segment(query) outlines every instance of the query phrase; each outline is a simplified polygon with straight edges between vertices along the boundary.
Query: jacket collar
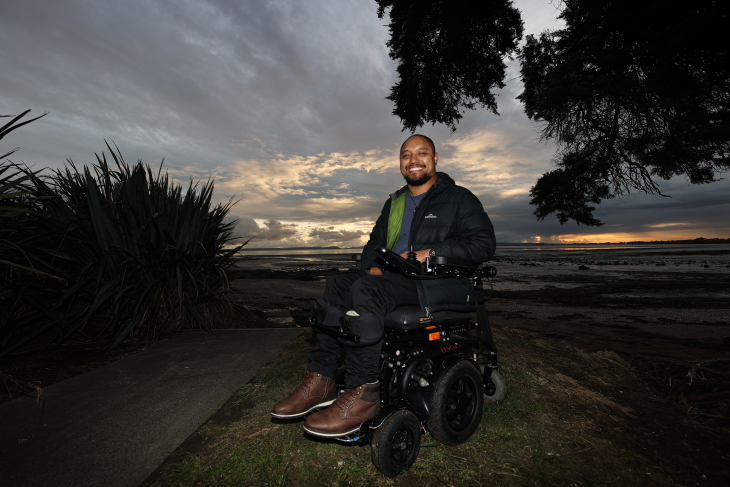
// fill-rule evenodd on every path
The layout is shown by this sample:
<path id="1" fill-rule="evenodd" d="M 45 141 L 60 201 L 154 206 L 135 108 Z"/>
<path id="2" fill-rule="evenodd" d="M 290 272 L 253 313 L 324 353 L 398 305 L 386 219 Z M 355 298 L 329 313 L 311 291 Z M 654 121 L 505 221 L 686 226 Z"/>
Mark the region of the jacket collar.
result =
<path id="1" fill-rule="evenodd" d="M 442 191 L 449 186 L 455 184 L 452 178 L 445 173 L 441 172 L 437 172 L 438 179 L 434 185 L 430 188 L 429 192 L 438 193 Z M 408 190 L 408 186 L 404 184 L 404 186 L 395 192 L 390 194 L 390 198 L 395 199 L 403 194 Z"/>

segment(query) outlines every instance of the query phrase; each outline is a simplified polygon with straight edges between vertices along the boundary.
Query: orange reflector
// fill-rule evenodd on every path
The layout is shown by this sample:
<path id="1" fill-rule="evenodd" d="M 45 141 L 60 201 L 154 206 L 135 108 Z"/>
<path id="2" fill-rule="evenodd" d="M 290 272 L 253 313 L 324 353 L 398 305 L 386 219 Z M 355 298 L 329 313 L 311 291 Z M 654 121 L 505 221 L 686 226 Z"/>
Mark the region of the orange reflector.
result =
<path id="1" fill-rule="evenodd" d="M 431 329 L 436 329 L 436 326 L 429 326 L 424 329 L 428 330 Z"/>
<path id="2" fill-rule="evenodd" d="M 430 333 L 429 336 L 429 341 L 431 341 L 438 340 L 440 337 L 440 333 L 438 332 L 434 332 L 436 333 Z"/>

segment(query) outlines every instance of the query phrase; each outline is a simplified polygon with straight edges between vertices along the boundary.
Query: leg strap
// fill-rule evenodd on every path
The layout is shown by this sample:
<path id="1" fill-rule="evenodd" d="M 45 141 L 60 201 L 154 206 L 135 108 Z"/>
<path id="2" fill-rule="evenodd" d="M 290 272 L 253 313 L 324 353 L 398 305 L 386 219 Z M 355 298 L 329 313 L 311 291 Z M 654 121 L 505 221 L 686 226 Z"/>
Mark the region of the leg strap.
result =
<path id="1" fill-rule="evenodd" d="M 323 333 L 337 339 L 340 344 L 349 347 L 363 347 L 375 344 L 381 340 L 383 333 L 383 324 L 376 316 L 368 314 L 361 316 L 348 316 L 340 309 L 327 303 L 322 298 L 312 302 L 312 317 L 310 322 L 314 330 L 319 333 Z"/>
<path id="2" fill-rule="evenodd" d="M 341 345 L 358 348 L 373 345 L 381 341 L 384 331 L 383 321 L 373 314 L 366 314 L 355 316 L 345 315 L 340 316 L 340 324 L 343 332 L 348 338 L 338 338 Z M 358 337 L 356 341 L 351 340 L 349 337 Z"/>
<path id="3" fill-rule="evenodd" d="M 340 309 L 327 303 L 322 299 L 318 299 L 312 302 L 312 317 L 313 321 L 328 328 L 339 330 L 340 326 L 339 318 L 344 314 Z"/>

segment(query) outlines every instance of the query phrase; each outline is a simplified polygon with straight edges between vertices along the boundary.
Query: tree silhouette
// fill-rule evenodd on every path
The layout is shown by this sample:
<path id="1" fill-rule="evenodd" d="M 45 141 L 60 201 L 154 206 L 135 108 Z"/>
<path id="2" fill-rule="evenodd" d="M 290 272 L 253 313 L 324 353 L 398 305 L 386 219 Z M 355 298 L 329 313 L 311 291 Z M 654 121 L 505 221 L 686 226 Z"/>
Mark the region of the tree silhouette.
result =
<path id="1" fill-rule="evenodd" d="M 497 105 L 492 88 L 503 88 L 506 66 L 504 58 L 516 52 L 518 42 L 522 37 L 523 27 L 519 11 L 513 7 L 511 0 L 376 0 L 379 6 L 378 15 L 382 20 L 387 8 L 391 19 L 389 26 L 391 37 L 387 44 L 391 59 L 398 61 L 398 81 L 387 98 L 395 103 L 393 114 L 399 116 L 405 130 L 413 131 L 427 122 L 446 124 L 454 132 L 464 109 L 474 109 L 477 103 L 497 114 Z"/>
<path id="2" fill-rule="evenodd" d="M 567 25 L 564 29 L 529 37 L 520 55 L 524 91 L 519 97 L 529 118 L 540 123 L 540 135 L 543 140 L 554 140 L 559 147 L 554 160 L 557 168 L 543 175 L 531 190 L 531 204 L 536 205 L 535 215 L 541 220 L 554 212 L 561 223 L 571 220 L 588 225 L 602 225 L 591 213 L 602 200 L 630 194 L 631 190 L 664 196 L 654 177 L 666 180 L 681 174 L 693 185 L 714 182 L 718 173 L 730 169 L 730 58 L 726 30 L 730 20 L 730 2 L 706 0 L 691 2 L 672 0 L 563 0 L 561 17 Z"/>
<path id="3" fill-rule="evenodd" d="M 602 225 L 593 215 L 594 205 L 606 199 L 628 195 L 632 190 L 664 196 L 655 178 L 667 180 L 681 174 L 693 185 L 717 181 L 717 173 L 730 169 L 730 62 L 725 28 L 730 24 L 730 2 L 719 0 L 680 1 L 676 0 L 562 0 L 559 4 L 566 29 L 529 36 L 519 56 L 524 91 L 519 97 L 529 118 L 539 123 L 541 139 L 555 141 L 558 149 L 554 159 L 556 168 L 540 177 L 530 193 L 538 220 L 555 213 L 561 224 L 574 219 L 578 224 Z M 398 80 L 389 97 L 405 129 L 412 131 L 427 122 L 447 124 L 453 132 L 465 109 L 472 109 L 478 104 L 498 114 L 493 89 L 504 87 L 505 58 L 513 53 L 522 34 L 520 15 L 509 0 L 377 0 L 379 19 L 390 9 L 390 57 L 398 62 Z"/>

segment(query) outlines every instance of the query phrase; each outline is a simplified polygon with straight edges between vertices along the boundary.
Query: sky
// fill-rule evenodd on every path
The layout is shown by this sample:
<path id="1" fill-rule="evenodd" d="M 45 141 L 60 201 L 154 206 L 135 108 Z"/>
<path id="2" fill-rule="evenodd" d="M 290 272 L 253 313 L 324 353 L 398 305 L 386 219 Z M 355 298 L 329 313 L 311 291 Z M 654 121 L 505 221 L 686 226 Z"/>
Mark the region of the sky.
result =
<path id="1" fill-rule="evenodd" d="M 374 0 L 269 0 L 111 1 L 93 0 L 6 0 L 0 3 L 0 114 L 17 114 L 32 108 L 31 115 L 49 114 L 0 140 L 0 154 L 21 147 L 10 159 L 36 168 L 60 169 L 69 158 L 79 165 L 93 163 L 108 141 L 116 143 L 127 162 L 143 161 L 157 167 L 164 158 L 164 167 L 180 184 L 214 177 L 216 201 L 239 200 L 231 212 L 237 219 L 236 236 L 251 238 L 250 247 L 330 246 L 357 247 L 364 244 L 389 194 L 404 186 L 398 167 L 398 149 L 407 136 L 386 97 L 396 80 L 395 64 L 388 56 L 386 19 L 378 19 Z M 517 60 L 508 61 L 507 82 L 498 97 L 499 117 L 481 108 L 466 113 L 454 134 L 444 125 L 427 125 L 418 130 L 434 139 L 439 157 L 438 168 L 478 196 L 493 222 L 498 242 L 604 242 L 730 237 L 730 181 L 697 186 L 680 177 L 659 183 L 669 198 L 637 194 L 601 203 L 594 215 L 606 224 L 600 227 L 579 226 L 572 222 L 561 225 L 553 215 L 538 222 L 529 203 L 529 190 L 540 175 L 552 169 L 553 144 L 538 141 L 537 126 L 530 122 L 516 97 L 522 91 Z M 562 27 L 552 0 L 515 0 L 525 22 L 525 35 Z"/>

